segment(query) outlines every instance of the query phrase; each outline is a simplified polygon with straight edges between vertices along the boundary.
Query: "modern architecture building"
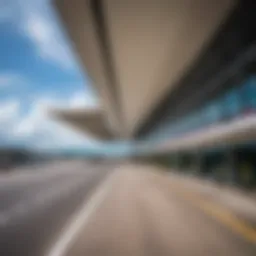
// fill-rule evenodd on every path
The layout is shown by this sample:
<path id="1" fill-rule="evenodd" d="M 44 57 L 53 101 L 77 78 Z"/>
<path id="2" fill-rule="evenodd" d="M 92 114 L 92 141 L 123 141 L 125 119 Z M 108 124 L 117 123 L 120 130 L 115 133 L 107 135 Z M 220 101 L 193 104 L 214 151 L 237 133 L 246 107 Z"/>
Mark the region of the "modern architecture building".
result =
<path id="1" fill-rule="evenodd" d="M 80 111 L 76 113 L 61 111 L 56 115 L 82 130 L 86 131 L 90 130 L 96 137 L 103 139 L 118 139 L 133 140 L 137 143 L 136 155 L 142 158 L 158 160 L 166 165 L 200 174 L 209 177 L 247 186 L 253 186 L 256 182 L 256 72 L 255 68 L 256 54 L 256 5 L 254 1 L 230 0 L 157 0 L 107 0 L 55 0 L 56 9 L 84 70 L 90 77 L 100 98 L 100 107 L 92 113 Z"/>

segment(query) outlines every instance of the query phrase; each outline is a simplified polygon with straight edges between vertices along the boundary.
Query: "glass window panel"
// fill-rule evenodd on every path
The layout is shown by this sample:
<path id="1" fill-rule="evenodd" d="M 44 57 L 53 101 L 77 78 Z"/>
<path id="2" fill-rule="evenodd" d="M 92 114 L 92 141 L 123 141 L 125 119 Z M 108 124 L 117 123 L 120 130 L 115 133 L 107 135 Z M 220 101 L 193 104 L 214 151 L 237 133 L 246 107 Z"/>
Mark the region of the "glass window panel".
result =
<path id="1" fill-rule="evenodd" d="M 252 77 L 248 82 L 247 85 L 248 89 L 247 87 L 247 95 L 248 103 L 249 107 L 253 109 L 254 110 L 256 110 L 256 77 Z"/>
<path id="2" fill-rule="evenodd" d="M 240 114 L 241 110 L 241 100 L 240 96 L 239 91 L 238 89 L 234 89 L 232 90 L 226 94 L 225 99 L 224 106 L 226 114 L 229 117 L 234 117 Z"/>

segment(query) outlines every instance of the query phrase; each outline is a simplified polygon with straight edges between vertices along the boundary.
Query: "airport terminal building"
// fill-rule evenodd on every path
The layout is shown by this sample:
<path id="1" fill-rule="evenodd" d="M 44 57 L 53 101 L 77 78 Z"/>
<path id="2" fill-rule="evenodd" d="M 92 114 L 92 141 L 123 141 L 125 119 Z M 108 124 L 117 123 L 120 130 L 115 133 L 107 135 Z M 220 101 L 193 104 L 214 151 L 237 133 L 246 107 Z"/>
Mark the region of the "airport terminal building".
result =
<path id="1" fill-rule="evenodd" d="M 249 187 L 256 187 L 256 33 L 255 2 L 238 0 L 193 0 L 167 1 L 141 0 L 137 1 L 115 0 L 104 1 L 100 0 L 91 1 L 77 0 L 55 0 L 56 10 L 84 70 L 90 77 L 100 99 L 100 105 L 96 110 L 57 111 L 52 115 L 83 131 L 89 132 L 101 140 L 130 140 L 135 144 L 136 150 L 135 158 L 153 161 L 179 171 L 188 172 L 224 182 Z"/>

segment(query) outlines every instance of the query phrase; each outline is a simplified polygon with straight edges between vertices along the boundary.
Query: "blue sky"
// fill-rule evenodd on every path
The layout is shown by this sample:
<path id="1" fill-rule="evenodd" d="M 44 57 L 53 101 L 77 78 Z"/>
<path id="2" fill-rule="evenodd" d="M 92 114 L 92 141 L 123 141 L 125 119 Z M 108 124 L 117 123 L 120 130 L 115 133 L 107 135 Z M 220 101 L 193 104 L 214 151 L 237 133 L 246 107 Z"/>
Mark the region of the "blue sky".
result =
<path id="1" fill-rule="evenodd" d="M 50 0 L 0 0 L 0 145 L 25 145 L 30 147 L 49 148 L 63 148 L 92 146 L 97 144 L 89 136 L 83 136 L 52 120 L 46 114 L 47 109 L 59 107 L 64 108 L 89 107 L 95 106 L 97 102 L 95 95 L 90 84 L 90 80 L 80 69 L 77 61 L 62 30 Z"/>

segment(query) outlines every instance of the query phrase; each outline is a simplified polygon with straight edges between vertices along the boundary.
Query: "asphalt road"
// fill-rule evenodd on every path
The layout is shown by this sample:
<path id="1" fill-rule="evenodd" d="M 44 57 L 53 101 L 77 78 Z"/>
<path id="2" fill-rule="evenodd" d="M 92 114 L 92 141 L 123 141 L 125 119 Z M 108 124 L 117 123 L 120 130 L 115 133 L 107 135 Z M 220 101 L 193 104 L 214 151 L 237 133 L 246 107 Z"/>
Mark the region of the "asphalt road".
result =
<path id="1" fill-rule="evenodd" d="M 8 175 L 3 175 L 0 178 L 0 256 L 38 256 L 47 254 L 48 249 L 60 234 L 62 228 L 79 206 L 85 202 L 93 190 L 103 179 L 108 172 L 107 168 L 101 168 L 88 165 L 83 162 L 66 162 L 62 163 L 53 163 L 23 170 L 14 174 Z"/>
<path id="2" fill-rule="evenodd" d="M 189 186 L 189 181 L 183 182 L 169 175 L 156 171 L 149 167 L 128 164 L 117 167 L 103 165 L 99 167 L 87 165 L 81 162 L 57 163 L 44 167 L 35 174 L 29 172 L 0 179 L 0 256 L 22 255 L 32 256 L 82 256 L 86 255 L 101 256 L 136 255 L 134 256 L 163 255 L 184 256 L 191 255 L 199 256 L 204 255 L 217 256 L 256 256 L 256 230 L 247 223 L 239 220 L 232 209 L 238 209 L 240 204 L 234 208 L 234 201 L 231 208 L 226 207 L 223 198 L 214 190 L 207 197 L 203 196 L 203 188 L 198 185 Z M 253 204 L 250 210 L 250 219 L 256 218 Z M 250 202 L 243 202 L 243 211 L 246 212 L 246 207 L 250 208 Z"/>

